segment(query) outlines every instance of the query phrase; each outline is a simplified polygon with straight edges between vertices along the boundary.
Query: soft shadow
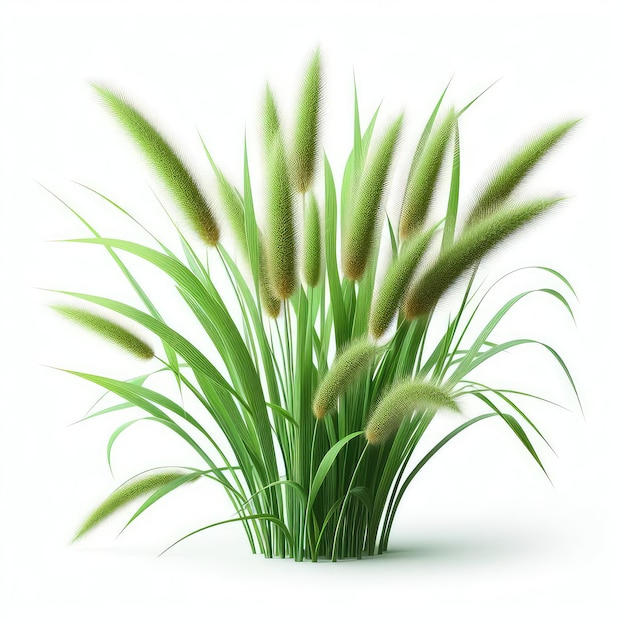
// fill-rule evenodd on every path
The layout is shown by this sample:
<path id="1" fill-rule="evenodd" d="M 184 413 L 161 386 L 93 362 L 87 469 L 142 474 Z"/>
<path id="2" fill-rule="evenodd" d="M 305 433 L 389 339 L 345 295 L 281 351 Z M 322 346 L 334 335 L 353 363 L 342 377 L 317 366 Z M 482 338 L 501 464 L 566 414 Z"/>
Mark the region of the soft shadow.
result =
<path id="1" fill-rule="evenodd" d="M 390 541 L 390 548 L 382 557 L 387 561 L 439 562 L 446 563 L 454 562 L 461 563 L 519 559 L 554 550 L 558 543 L 558 539 L 550 529 L 491 529 L 490 533 L 484 530 L 463 529 L 442 534 L 426 539 L 408 540 Z"/>

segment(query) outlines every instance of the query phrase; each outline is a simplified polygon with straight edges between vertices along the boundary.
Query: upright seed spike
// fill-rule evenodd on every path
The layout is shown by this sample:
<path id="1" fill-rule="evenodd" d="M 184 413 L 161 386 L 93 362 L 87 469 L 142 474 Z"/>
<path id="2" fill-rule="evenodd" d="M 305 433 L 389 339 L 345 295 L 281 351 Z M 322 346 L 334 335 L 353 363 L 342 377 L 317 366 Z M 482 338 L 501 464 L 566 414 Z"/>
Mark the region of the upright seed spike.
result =
<path id="1" fill-rule="evenodd" d="M 446 148 L 450 139 L 456 116 L 454 109 L 451 109 L 437 128 L 430 136 L 419 159 L 410 174 L 402 204 L 399 228 L 399 234 L 402 241 L 409 239 L 412 235 L 421 229 L 426 221 L 443 164 Z"/>
<path id="2" fill-rule="evenodd" d="M 343 249 L 342 256 L 344 275 L 351 280 L 360 280 L 364 274 L 368 261 L 371 256 L 375 238 L 375 232 L 379 225 L 379 207 L 390 169 L 393 156 L 400 134 L 403 118 L 401 114 L 389 128 L 380 141 L 362 174 L 351 213 L 348 217 L 346 232 L 343 238 Z"/>
<path id="3" fill-rule="evenodd" d="M 249 262 L 249 255 L 245 229 L 245 220 L 243 204 L 241 199 L 234 188 L 219 170 L 215 167 L 218 183 L 218 188 L 224 210 L 231 225 L 232 230 L 239 247 Z M 266 243 L 259 228 L 258 230 L 259 246 L 259 293 L 262 305 L 267 314 L 273 318 L 279 317 L 281 301 L 273 292 L 269 281 L 267 264 Z"/>
<path id="4" fill-rule="evenodd" d="M 288 299 L 296 290 L 297 278 L 294 219 L 293 206 L 285 148 L 280 136 L 275 136 L 271 152 L 268 171 L 267 247 L 267 259 L 268 274 L 271 287 L 278 297 L 284 300 Z"/>
<path id="5" fill-rule="evenodd" d="M 273 290 L 269 275 L 267 256 L 267 244 L 264 237 L 259 232 L 259 293 L 262 307 L 269 316 L 274 319 L 279 316 L 281 307 L 281 300 Z"/>
<path id="6" fill-rule="evenodd" d="M 322 244 L 321 239 L 320 216 L 317 201 L 314 194 L 309 194 L 305 202 L 304 225 L 303 273 L 306 284 L 310 286 L 315 286 L 319 283 L 321 268 L 321 248 Z"/>
<path id="7" fill-rule="evenodd" d="M 277 104 L 272 90 L 269 84 L 266 82 L 263 98 L 261 113 L 261 121 L 263 145 L 265 153 L 266 160 L 268 160 L 271 152 L 274 141 L 277 135 L 281 135 L 281 124 Z"/>
<path id="8" fill-rule="evenodd" d="M 416 234 L 404 244 L 398 255 L 389 268 L 382 281 L 370 313 L 369 324 L 370 333 L 378 340 L 388 329 L 404 295 L 408 289 L 410 283 L 420 262 L 424 255 L 437 227 L 433 226 L 426 231 Z"/>
<path id="9" fill-rule="evenodd" d="M 296 116 L 292 160 L 292 168 L 294 183 L 298 192 L 304 194 L 309 188 L 314 176 L 318 147 L 320 108 L 322 92 L 321 55 L 318 48 L 314 53 L 307 69 L 302 85 Z"/>

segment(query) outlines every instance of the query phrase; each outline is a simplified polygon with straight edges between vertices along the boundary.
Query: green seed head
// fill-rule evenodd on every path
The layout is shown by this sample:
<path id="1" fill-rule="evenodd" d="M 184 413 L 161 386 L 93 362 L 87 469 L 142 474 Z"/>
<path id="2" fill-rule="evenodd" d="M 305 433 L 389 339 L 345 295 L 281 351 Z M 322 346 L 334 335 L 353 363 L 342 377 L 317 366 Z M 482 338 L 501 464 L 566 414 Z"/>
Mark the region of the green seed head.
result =
<path id="1" fill-rule="evenodd" d="M 343 251 L 342 258 L 344 275 L 351 280 L 360 280 L 364 273 L 375 244 L 376 234 L 379 224 L 379 208 L 384 189 L 387 181 L 393 156 L 400 134 L 403 118 L 401 114 L 387 131 L 376 148 L 370 160 L 366 165 L 357 188 L 355 200 L 346 224 L 346 232 L 343 238 Z"/>
<path id="2" fill-rule="evenodd" d="M 424 232 L 416 234 L 403 245 L 398 256 L 392 263 L 382 281 L 370 313 L 369 324 L 370 333 L 376 338 L 380 337 L 387 331 L 400 304 L 401 299 L 405 294 L 420 262 L 436 230 L 436 225 Z"/>
<path id="3" fill-rule="evenodd" d="M 65 305 L 54 305 L 53 308 L 67 318 L 88 330 L 97 334 L 120 347 L 133 355 L 143 359 L 150 359 L 154 357 L 154 351 L 150 346 L 138 337 L 118 324 L 96 314 L 79 308 Z"/>
<path id="4" fill-rule="evenodd" d="M 454 110 L 450 110 L 439 126 L 431 135 L 416 165 L 412 170 L 409 177 L 401 209 L 399 233 L 401 240 L 406 240 L 422 228 L 426 220 L 433 198 L 437 182 L 441 172 L 447 145 L 451 135 L 456 117 Z"/>
<path id="5" fill-rule="evenodd" d="M 228 220 L 236 242 L 241 250 L 247 252 L 247 244 L 245 230 L 245 223 L 243 206 L 242 201 L 235 188 L 226 178 L 221 172 L 218 172 L 217 179 L 217 185 L 222 209 Z"/>
<path id="6" fill-rule="evenodd" d="M 564 198 L 554 198 L 526 202 L 500 209 L 489 217 L 485 218 L 472 227 L 465 230 L 458 240 L 431 265 L 410 289 L 404 301 L 403 310 L 406 317 L 410 319 L 429 313 L 434 307 L 439 299 L 456 281 L 462 274 L 500 243 L 512 235 L 521 228 L 560 202 Z"/>
<path id="7" fill-rule="evenodd" d="M 318 419 L 322 419 L 328 412 L 334 408 L 340 395 L 367 370 L 374 360 L 378 352 L 378 347 L 365 339 L 359 339 L 348 346 L 342 354 L 336 357 L 331 367 L 319 385 L 313 403 L 313 412 Z"/>
<path id="8" fill-rule="evenodd" d="M 294 183 L 298 192 L 305 193 L 309 188 L 313 179 L 318 149 L 318 142 L 321 95 L 321 56 L 318 48 L 314 54 L 307 69 L 302 85 L 295 122 L 295 132 L 292 157 L 292 168 Z"/>
<path id="9" fill-rule="evenodd" d="M 262 106 L 261 116 L 262 136 L 266 159 L 268 159 L 271 152 L 274 140 L 281 130 L 281 124 L 277 106 L 274 95 L 269 84 L 266 84 Z"/>
<path id="10" fill-rule="evenodd" d="M 94 85 L 94 87 L 110 110 L 134 141 L 182 211 L 193 228 L 205 243 L 212 246 L 217 245 L 219 238 L 219 228 L 212 209 L 194 178 L 177 153 L 150 122 L 123 97 L 102 86 Z"/>
<path id="11" fill-rule="evenodd" d="M 545 156 L 581 121 L 577 119 L 560 123 L 528 142 L 501 166 L 484 186 L 482 191 L 476 200 L 468 215 L 467 226 L 471 226 L 496 211 L 539 162 Z"/>
<path id="12" fill-rule="evenodd" d="M 269 160 L 268 177 L 267 240 L 267 262 L 270 285 L 277 296 L 284 300 L 289 298 L 295 292 L 297 281 L 295 229 L 294 224 L 293 205 L 285 148 L 280 136 L 275 136 Z"/>
<path id="13" fill-rule="evenodd" d="M 85 521 L 74 537 L 73 542 L 77 540 L 90 531 L 101 522 L 123 506 L 144 495 L 149 494 L 179 478 L 185 476 L 184 472 L 170 471 L 150 475 L 130 482 L 122 486 L 110 495 Z"/>
<path id="14" fill-rule="evenodd" d="M 303 273 L 306 284 L 314 287 L 319 282 L 321 267 L 321 239 L 320 216 L 317 202 L 313 194 L 309 194 L 306 200 L 304 218 L 304 232 Z"/>
<path id="15" fill-rule="evenodd" d="M 382 444 L 396 433 L 404 419 L 408 418 L 418 410 L 433 410 L 444 408 L 459 412 L 459 408 L 453 398 L 444 390 L 433 384 L 417 380 L 408 380 L 395 383 L 385 394 L 372 412 L 365 429 L 365 435 L 368 442 L 373 445 Z"/>
<path id="16" fill-rule="evenodd" d="M 269 316 L 274 319 L 279 316 L 281 307 L 281 300 L 274 292 L 269 278 L 266 248 L 267 244 L 259 231 L 259 252 L 260 256 L 259 263 L 259 294 L 262 307 Z"/>
<path id="17" fill-rule="evenodd" d="M 228 181 L 221 172 L 217 172 L 218 187 L 223 209 L 230 223 L 237 244 L 249 263 L 248 243 L 246 236 L 244 210 L 242 201 L 236 190 Z M 259 245 L 259 294 L 263 308 L 270 317 L 277 318 L 280 312 L 281 301 L 272 290 L 268 275 L 266 252 L 266 243 L 260 230 L 257 229 Z"/>

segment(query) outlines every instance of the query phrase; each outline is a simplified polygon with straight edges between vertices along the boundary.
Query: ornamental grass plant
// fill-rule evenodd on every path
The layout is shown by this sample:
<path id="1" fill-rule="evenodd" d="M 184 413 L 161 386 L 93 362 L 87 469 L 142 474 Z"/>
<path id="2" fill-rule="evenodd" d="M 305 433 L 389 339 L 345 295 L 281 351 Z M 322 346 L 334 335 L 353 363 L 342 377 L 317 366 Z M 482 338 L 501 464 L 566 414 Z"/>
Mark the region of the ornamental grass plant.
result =
<path id="1" fill-rule="evenodd" d="M 377 111 L 363 127 L 355 87 L 352 149 L 337 179 L 320 143 L 324 63 L 318 50 L 310 60 L 299 90 L 293 124 L 287 125 L 269 84 L 262 95 L 259 138 L 264 184 L 252 189 L 247 143 L 243 147 L 243 172 L 236 184 L 226 177 L 200 136 L 198 150 L 206 159 L 206 169 L 193 174 L 183 157 L 162 132 L 122 94 L 100 84 L 92 87 L 144 159 L 163 190 L 163 205 L 172 210 L 178 245 L 175 251 L 153 236 L 153 246 L 102 236 L 81 214 L 71 209 L 90 235 L 73 241 L 101 248 L 137 296 L 134 304 L 89 293 L 57 291 L 74 304 L 55 304 L 56 311 L 141 359 L 158 363 L 129 381 L 76 371 L 70 372 L 105 389 L 104 399 L 119 397 L 87 417 L 139 409 L 143 417 L 123 422 L 111 435 L 107 451 L 127 428 L 142 420 L 154 421 L 190 447 L 197 460 L 196 467 L 153 468 L 129 479 L 104 500 L 75 533 L 78 539 L 130 502 L 136 505 L 128 524 L 172 491 L 201 479 L 219 482 L 233 505 L 233 517 L 211 521 L 180 539 L 224 523 L 239 522 L 253 553 L 304 560 L 359 558 L 385 552 L 400 503 L 420 470 L 444 445 L 469 427 L 485 419 L 501 420 L 543 470 L 533 439 L 543 435 L 519 404 L 519 396 L 538 397 L 520 389 L 499 389 L 475 380 L 474 369 L 505 351 L 528 342 L 538 344 L 554 359 L 577 394 L 571 375 L 555 348 L 527 338 L 495 342 L 492 332 L 515 305 L 535 291 L 552 297 L 572 314 L 566 295 L 572 287 L 556 269 L 534 267 L 559 286 L 521 292 L 495 308 L 486 324 L 478 323 L 490 301 L 477 278 L 488 254 L 562 203 L 561 196 L 524 197 L 517 187 L 579 121 L 562 121 L 537 134 L 504 160 L 473 196 L 460 203 L 460 126 L 465 114 L 478 98 L 460 109 L 445 105 L 447 86 L 418 138 L 406 135 L 403 114 L 381 127 Z M 128 264 L 134 257 L 158 270 L 215 349 L 210 358 L 189 337 L 187 328 L 165 318 Z M 399 216 L 386 208 L 400 140 L 417 145 L 407 174 L 393 178 L 401 197 Z M 418 445 L 436 418 L 451 426 L 448 433 L 425 453 Z M 102 203 L 132 220 L 130 213 L 99 192 Z M 175 381 L 176 394 L 160 392 L 163 376 Z"/>

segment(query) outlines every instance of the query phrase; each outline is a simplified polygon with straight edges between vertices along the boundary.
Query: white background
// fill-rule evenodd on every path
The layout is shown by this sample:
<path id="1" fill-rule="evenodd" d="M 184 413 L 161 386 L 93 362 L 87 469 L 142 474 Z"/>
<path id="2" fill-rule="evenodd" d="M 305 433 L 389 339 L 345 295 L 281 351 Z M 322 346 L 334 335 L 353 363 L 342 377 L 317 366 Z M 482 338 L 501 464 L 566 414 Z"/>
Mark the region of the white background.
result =
<path id="1" fill-rule="evenodd" d="M 624 512 L 623 315 L 623 37 L 617 3 L 450 2 L 300 3 L 122 2 L 5 2 L 1 3 L 0 221 L 2 349 L 0 387 L 0 617 L 4 624 L 213 623 L 273 620 L 278 623 L 377 623 L 401 618 L 430 624 L 623 623 Z M 585 412 L 584 420 L 561 374 L 537 349 L 513 351 L 485 376 L 549 395 L 573 412 L 525 403 L 548 436 L 559 458 L 541 446 L 553 487 L 501 423 L 482 423 L 456 440 L 433 461 L 407 493 L 387 556 L 356 562 L 311 565 L 252 557 L 240 529 L 228 525 L 197 536 L 158 559 L 156 554 L 183 533 L 230 514 L 222 493 L 198 484 L 160 503 L 115 541 L 125 515 L 118 516 L 77 546 L 67 544 L 81 518 L 122 480 L 149 465 L 185 462 L 185 452 L 158 430 L 140 426 L 121 439 L 113 454 L 114 481 L 106 468 L 105 441 L 120 419 L 107 417 L 69 428 L 98 396 L 98 389 L 44 365 L 130 377 L 144 367 L 60 321 L 45 305 L 57 300 L 38 286 L 128 296 L 103 253 L 47 240 L 86 235 L 78 222 L 36 183 L 49 187 L 90 218 L 106 235 L 135 235 L 116 214 L 70 181 L 92 185 L 113 197 L 163 235 L 168 228 L 150 191 L 151 176 L 89 90 L 88 81 L 100 81 L 123 90 L 161 124 L 201 172 L 208 172 L 196 137 L 196 126 L 228 175 L 239 182 L 245 123 L 254 157 L 259 96 L 265 79 L 272 81 L 284 110 L 289 112 L 302 66 L 316 44 L 322 47 L 327 80 L 324 144 L 337 173 L 349 147 L 353 68 L 359 85 L 364 118 L 384 99 L 381 121 L 405 108 L 407 119 L 403 163 L 441 89 L 454 73 L 449 102 L 461 106 L 497 78 L 503 79 L 462 119 L 462 203 L 496 159 L 542 125 L 573 115 L 586 117 L 583 124 L 529 182 L 528 192 L 561 192 L 572 197 L 563 208 L 491 260 L 489 279 L 521 265 L 551 265 L 568 276 L 578 291 L 577 328 L 546 297 L 534 296 L 494 337 L 531 336 L 552 343 L 566 358 L 579 385 Z M 181 325 L 186 322 L 151 273 L 144 278 Z M 557 286 L 537 273 L 516 279 L 521 287 Z"/>

